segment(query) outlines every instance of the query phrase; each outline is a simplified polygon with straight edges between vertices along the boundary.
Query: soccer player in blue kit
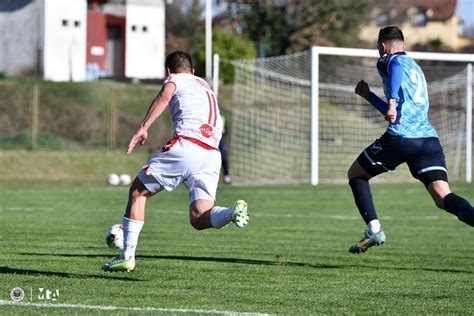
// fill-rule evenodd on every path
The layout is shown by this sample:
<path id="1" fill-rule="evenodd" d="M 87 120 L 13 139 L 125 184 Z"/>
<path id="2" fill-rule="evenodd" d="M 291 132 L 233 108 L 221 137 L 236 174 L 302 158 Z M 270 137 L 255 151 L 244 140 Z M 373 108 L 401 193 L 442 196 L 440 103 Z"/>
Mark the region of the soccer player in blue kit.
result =
<path id="1" fill-rule="evenodd" d="M 429 106 L 427 88 L 424 73 L 415 61 L 404 52 L 404 37 L 402 32 L 397 26 L 389 26 L 379 30 L 378 43 L 378 49 L 381 56 L 377 63 L 377 68 L 383 82 L 384 93 L 389 103 L 382 100 L 371 91 L 367 83 L 362 80 L 356 86 L 355 93 L 364 98 L 383 114 L 388 122 L 387 131 L 361 153 L 348 170 L 348 178 L 358 209 L 367 226 L 363 238 L 348 249 L 350 253 L 364 253 L 369 247 L 382 244 L 387 240 L 376 213 L 368 181 L 373 177 L 388 171 L 393 171 L 400 164 L 407 163 L 413 177 L 419 180 L 423 183 L 433 199 L 437 207 L 455 215 L 462 221 L 470 226 L 474 226 L 474 209 L 467 200 L 451 192 L 448 182 L 448 173 L 445 162 L 445 157 L 435 129 L 428 120 L 428 112 Z"/>

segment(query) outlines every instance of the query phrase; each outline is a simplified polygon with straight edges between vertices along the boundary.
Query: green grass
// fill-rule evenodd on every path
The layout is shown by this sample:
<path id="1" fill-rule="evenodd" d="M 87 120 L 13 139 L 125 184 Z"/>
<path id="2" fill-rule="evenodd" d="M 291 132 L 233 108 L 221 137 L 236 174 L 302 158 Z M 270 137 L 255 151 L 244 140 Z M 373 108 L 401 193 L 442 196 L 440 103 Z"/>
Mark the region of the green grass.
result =
<path id="1" fill-rule="evenodd" d="M 105 181 L 109 173 L 120 173 L 135 174 L 145 164 L 149 156 L 148 150 L 152 149 L 139 147 L 130 155 L 125 154 L 125 146 L 119 150 L 114 151 L 110 150 L 72 150 L 68 151 L 60 150 L 0 150 L 0 181 L 7 181 L 18 179 L 19 169 L 22 174 L 28 175 L 28 179 L 39 181 L 51 180 L 74 181 Z"/>
<path id="2" fill-rule="evenodd" d="M 0 211 L 2 226 L 0 233 L 0 301 L 10 302 L 9 292 L 17 286 L 23 288 L 27 295 L 23 302 L 51 304 L 78 304 L 126 307 L 207 310 L 288 314 L 365 314 L 369 313 L 398 314 L 473 314 L 472 294 L 474 289 L 474 247 L 473 230 L 450 215 L 436 209 L 421 184 L 374 184 L 373 194 L 387 235 L 387 244 L 362 255 L 351 255 L 346 249 L 361 237 L 364 226 L 357 212 L 348 186 L 324 185 L 313 187 L 306 185 L 296 186 L 220 187 L 218 194 L 218 205 L 230 205 L 239 197 L 245 197 L 249 203 L 252 223 L 246 228 L 227 227 L 221 230 L 194 231 L 188 223 L 186 190 L 181 187 L 176 192 L 159 194 L 148 201 L 146 222 L 140 238 L 136 272 L 128 274 L 101 272 L 100 265 L 116 253 L 105 246 L 104 235 L 108 226 L 121 221 L 128 188 L 107 186 L 98 182 L 80 183 L 48 182 L 0 182 Z M 0 314 L 104 314 L 101 310 L 7 305 L 1 303 Z M 38 300 L 38 288 L 60 290 L 58 301 Z M 455 184 L 452 189 L 474 202 L 473 185 Z M 113 314 L 145 313 L 147 311 L 117 310 Z"/>

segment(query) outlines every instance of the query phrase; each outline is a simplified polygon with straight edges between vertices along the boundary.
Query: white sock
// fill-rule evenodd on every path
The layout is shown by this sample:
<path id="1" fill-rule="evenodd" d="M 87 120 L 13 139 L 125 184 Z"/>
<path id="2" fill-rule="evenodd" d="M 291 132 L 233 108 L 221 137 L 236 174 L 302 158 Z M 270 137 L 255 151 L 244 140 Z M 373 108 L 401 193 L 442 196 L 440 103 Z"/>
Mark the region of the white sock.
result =
<path id="1" fill-rule="evenodd" d="M 211 223 L 214 228 L 221 228 L 227 225 L 231 222 L 232 218 L 233 208 L 228 208 L 216 206 L 212 209 L 211 210 L 210 215 L 210 219 Z"/>
<path id="2" fill-rule="evenodd" d="M 376 233 L 380 232 L 381 228 L 381 225 L 378 219 L 373 219 L 375 220 L 371 220 L 368 224 L 368 228 L 372 233 Z"/>
<path id="3" fill-rule="evenodd" d="M 140 232 L 141 232 L 144 222 L 142 221 L 134 220 L 124 217 L 123 220 L 124 242 L 124 246 L 121 257 L 123 259 L 127 259 L 134 258 Z"/>

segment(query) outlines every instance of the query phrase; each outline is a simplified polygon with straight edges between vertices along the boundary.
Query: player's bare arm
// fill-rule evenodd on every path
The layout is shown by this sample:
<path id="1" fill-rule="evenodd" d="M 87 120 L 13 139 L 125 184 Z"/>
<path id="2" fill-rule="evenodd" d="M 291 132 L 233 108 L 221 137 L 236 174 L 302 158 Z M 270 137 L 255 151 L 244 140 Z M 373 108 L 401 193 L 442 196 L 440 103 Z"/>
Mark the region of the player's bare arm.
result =
<path id="1" fill-rule="evenodd" d="M 394 123 L 397 117 L 396 102 L 396 100 L 394 99 L 390 99 L 389 102 L 389 107 L 385 117 L 386 120 L 392 123 Z"/>
<path id="2" fill-rule="evenodd" d="M 147 130 L 151 125 L 163 112 L 171 99 L 176 88 L 175 84 L 171 83 L 166 83 L 162 88 L 159 93 L 152 102 L 144 118 L 141 123 L 137 132 L 133 136 L 128 146 L 127 155 L 131 153 L 138 142 L 143 146 L 147 140 L 148 134 Z"/>

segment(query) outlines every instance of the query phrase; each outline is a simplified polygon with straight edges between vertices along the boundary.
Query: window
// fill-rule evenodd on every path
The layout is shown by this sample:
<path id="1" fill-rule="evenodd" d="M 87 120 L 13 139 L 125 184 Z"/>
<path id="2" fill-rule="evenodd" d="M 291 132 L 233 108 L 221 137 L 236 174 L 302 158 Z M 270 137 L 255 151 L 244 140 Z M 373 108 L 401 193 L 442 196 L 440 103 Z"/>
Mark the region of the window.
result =
<path id="1" fill-rule="evenodd" d="M 386 14 L 382 14 L 378 16 L 377 15 L 376 20 L 377 26 L 382 27 L 387 25 L 389 20 L 387 15 Z"/>
<path id="2" fill-rule="evenodd" d="M 411 17 L 411 20 L 412 26 L 417 27 L 423 27 L 427 25 L 428 19 L 427 15 L 423 12 L 421 12 Z"/>
<path id="3" fill-rule="evenodd" d="M 148 27 L 147 26 L 143 26 L 142 29 L 143 32 L 147 32 L 148 31 Z"/>
<path id="4" fill-rule="evenodd" d="M 68 20 L 63 19 L 62 22 L 62 26 L 67 27 L 68 25 Z"/>
<path id="5" fill-rule="evenodd" d="M 407 10 L 407 15 L 409 19 L 412 26 L 415 27 L 425 27 L 429 20 L 430 16 L 432 16 L 432 10 L 430 9 L 419 8 L 415 7 L 412 7 Z"/>
<path id="6" fill-rule="evenodd" d="M 80 23 L 81 25 L 80 21 L 76 20 L 75 22 L 74 20 L 74 26 L 76 27 L 80 27 Z"/>
<path id="7" fill-rule="evenodd" d="M 135 32 L 137 29 L 136 25 L 132 25 L 131 28 L 131 30 Z"/>

